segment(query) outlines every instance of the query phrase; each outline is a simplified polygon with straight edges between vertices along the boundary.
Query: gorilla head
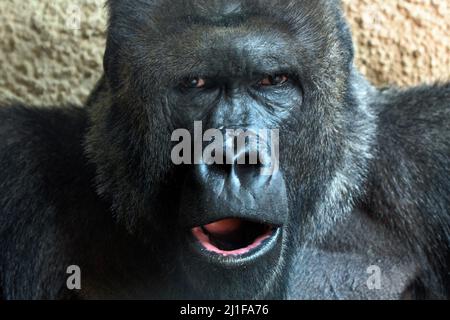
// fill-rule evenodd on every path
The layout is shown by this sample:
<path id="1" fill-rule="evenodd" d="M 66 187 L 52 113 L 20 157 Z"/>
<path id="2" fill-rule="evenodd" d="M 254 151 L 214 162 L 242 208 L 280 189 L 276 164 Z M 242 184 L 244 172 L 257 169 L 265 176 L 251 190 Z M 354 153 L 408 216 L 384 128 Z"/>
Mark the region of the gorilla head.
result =
<path id="1" fill-rule="evenodd" d="M 214 0 L 167 1 L 157 0 L 109 0 L 110 15 L 106 53 L 104 59 L 105 75 L 89 101 L 91 125 L 86 143 L 90 158 L 97 166 L 97 192 L 111 203 L 116 220 L 148 248 L 150 259 L 177 275 L 177 281 L 167 285 L 175 296 L 230 298 L 275 297 L 281 294 L 285 271 L 295 248 L 312 241 L 318 241 L 336 220 L 342 218 L 350 209 L 361 188 L 374 130 L 371 115 L 364 102 L 368 86 L 353 69 L 353 51 L 349 29 L 343 20 L 339 1 L 248 0 L 244 1 Z M 279 171 L 269 176 L 260 174 L 262 163 L 239 165 L 237 159 L 252 151 L 248 145 L 237 151 L 232 163 L 224 165 L 175 165 L 171 159 L 172 131 L 182 127 L 194 134 L 194 121 L 201 121 L 204 129 L 279 130 Z M 256 148 L 268 150 L 263 139 Z"/>

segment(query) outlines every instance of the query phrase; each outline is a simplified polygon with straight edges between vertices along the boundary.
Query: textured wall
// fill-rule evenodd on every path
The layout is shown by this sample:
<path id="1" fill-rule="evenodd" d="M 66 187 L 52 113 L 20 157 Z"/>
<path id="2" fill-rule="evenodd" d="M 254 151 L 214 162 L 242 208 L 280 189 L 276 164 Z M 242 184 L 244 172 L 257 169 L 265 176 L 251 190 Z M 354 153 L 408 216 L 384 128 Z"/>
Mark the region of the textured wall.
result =
<path id="1" fill-rule="evenodd" d="M 0 102 L 11 98 L 38 104 L 54 104 L 64 102 L 82 103 L 101 73 L 101 65 L 104 46 L 105 14 L 102 0 L 0 0 Z M 344 0 L 344 5 L 352 26 L 357 50 L 357 62 L 363 72 L 377 85 L 393 84 L 406 85 L 450 79 L 450 0 Z"/>
<path id="2" fill-rule="evenodd" d="M 450 0 L 344 0 L 346 11 L 353 29 L 353 33 L 357 50 L 357 61 L 361 71 L 365 74 L 377 85 L 395 84 L 400 85 L 410 85 L 441 80 L 450 80 Z"/>

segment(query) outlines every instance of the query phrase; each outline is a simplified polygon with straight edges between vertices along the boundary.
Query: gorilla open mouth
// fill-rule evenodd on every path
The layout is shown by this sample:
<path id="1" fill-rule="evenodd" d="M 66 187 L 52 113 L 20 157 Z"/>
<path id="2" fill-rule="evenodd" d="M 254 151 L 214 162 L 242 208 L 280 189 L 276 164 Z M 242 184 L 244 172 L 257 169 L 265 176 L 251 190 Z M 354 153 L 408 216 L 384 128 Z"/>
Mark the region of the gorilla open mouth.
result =
<path id="1" fill-rule="evenodd" d="M 275 228 L 267 224 L 254 222 L 236 218 L 230 218 L 217 221 L 213 223 L 193 228 L 192 232 L 195 238 L 199 241 L 203 248 L 211 252 L 225 256 L 235 256 L 245 254 L 261 246 L 265 240 L 271 237 L 274 233 Z"/>

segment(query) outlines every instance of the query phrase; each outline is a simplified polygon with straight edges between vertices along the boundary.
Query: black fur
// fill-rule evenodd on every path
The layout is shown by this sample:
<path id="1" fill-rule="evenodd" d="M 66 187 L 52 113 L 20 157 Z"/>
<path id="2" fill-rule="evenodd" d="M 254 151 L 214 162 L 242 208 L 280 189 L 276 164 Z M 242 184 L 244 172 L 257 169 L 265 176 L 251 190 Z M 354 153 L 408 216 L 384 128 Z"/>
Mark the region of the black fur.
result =
<path id="1" fill-rule="evenodd" d="M 39 108 L 13 105 L 0 108 L 0 297 L 5 299 L 138 298 L 300 298 L 349 299 L 448 298 L 450 294 L 449 258 L 450 236 L 450 84 L 403 89 L 376 90 L 354 69 L 352 40 L 338 1 L 254 1 L 187 1 L 111 0 L 107 47 L 104 60 L 105 73 L 84 107 Z M 283 241 L 265 256 L 253 258 L 242 264 L 195 255 L 186 245 L 186 226 L 208 222 L 211 207 L 232 211 L 240 199 L 223 202 L 220 198 L 193 204 L 188 199 L 208 199 L 209 191 L 196 192 L 188 177 L 193 168 L 173 166 L 170 158 L 172 130 L 181 127 L 189 128 L 199 117 L 211 127 L 254 125 L 280 128 L 280 193 L 272 208 L 290 209 L 283 217 L 266 204 L 265 192 L 249 188 L 268 210 L 258 212 L 260 220 L 280 222 Z M 292 81 L 281 89 L 253 93 L 241 92 L 213 96 L 214 90 L 188 93 L 174 89 L 181 78 L 192 76 L 216 78 L 228 85 L 254 77 L 269 68 L 288 73 Z M 71 291 L 66 288 L 67 266 L 80 265 L 82 272 L 82 290 Z M 375 264 L 382 270 L 382 290 L 368 290 L 366 269 Z M 244 209 L 235 216 L 250 216 Z"/>

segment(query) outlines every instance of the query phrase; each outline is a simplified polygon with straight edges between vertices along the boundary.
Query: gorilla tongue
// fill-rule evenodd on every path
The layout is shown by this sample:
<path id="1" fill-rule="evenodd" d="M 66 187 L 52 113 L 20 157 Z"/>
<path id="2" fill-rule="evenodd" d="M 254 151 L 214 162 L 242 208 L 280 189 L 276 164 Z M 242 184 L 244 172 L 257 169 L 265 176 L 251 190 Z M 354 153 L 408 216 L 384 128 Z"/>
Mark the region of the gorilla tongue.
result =
<path id="1" fill-rule="evenodd" d="M 224 255 L 234 255 L 243 254 L 260 245 L 262 241 L 270 236 L 271 232 L 270 226 L 235 218 L 225 219 L 197 228 L 193 228 L 193 234 L 207 250 L 215 252 Z"/>
<path id="2" fill-rule="evenodd" d="M 203 227 L 209 234 L 216 235 L 225 235 L 233 232 L 237 230 L 242 226 L 243 222 L 241 219 L 224 219 L 204 226 Z"/>

